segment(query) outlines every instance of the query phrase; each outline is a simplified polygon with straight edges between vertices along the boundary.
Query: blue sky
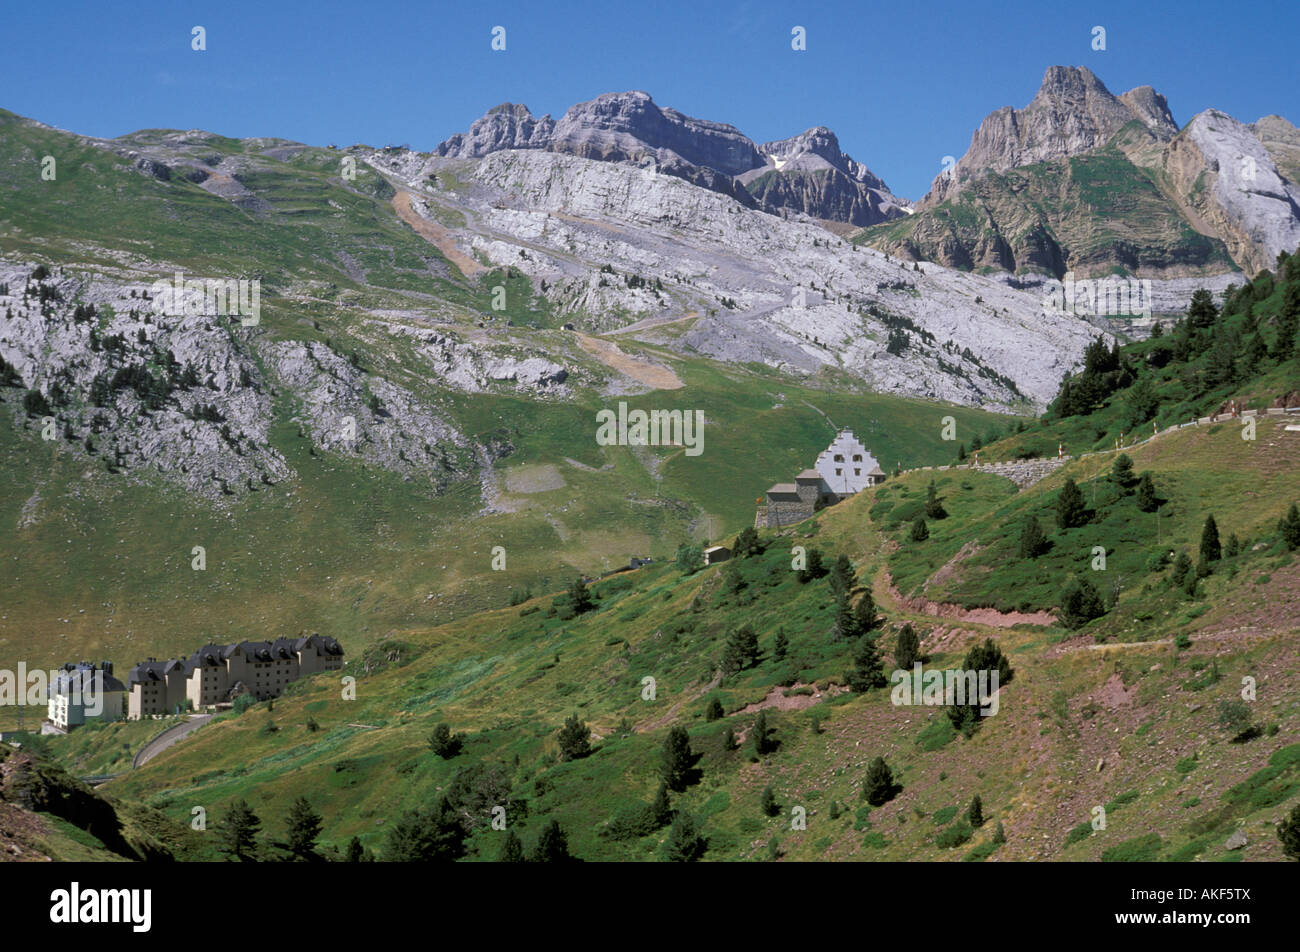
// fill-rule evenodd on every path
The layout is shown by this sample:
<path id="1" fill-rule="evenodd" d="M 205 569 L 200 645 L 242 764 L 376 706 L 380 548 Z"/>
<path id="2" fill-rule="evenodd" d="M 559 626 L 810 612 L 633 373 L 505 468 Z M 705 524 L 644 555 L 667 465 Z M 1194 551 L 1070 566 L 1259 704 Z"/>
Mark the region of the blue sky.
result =
<path id="1" fill-rule="evenodd" d="M 111 0 L 63 0 L 56 4 L 11 4 L 3 21 L 11 38 L 0 61 L 0 106 L 74 132 L 111 137 L 141 128 L 201 128 L 231 136 L 273 135 L 315 144 L 407 144 L 426 151 L 501 101 L 523 102 L 537 114 L 559 115 L 572 104 L 610 90 L 645 89 L 659 102 L 695 116 L 732 123 L 758 142 L 786 137 L 818 124 L 835 129 L 844 150 L 873 169 L 900 195 L 919 199 L 947 155 L 961 156 L 978 121 L 998 106 L 1027 104 L 1049 65 L 1087 65 L 1116 93 L 1147 83 L 1166 95 L 1179 125 L 1211 105 L 1247 122 L 1275 112 L 1300 125 L 1300 75 L 1296 54 L 1300 7 L 1294 0 L 1245 4 L 1100 2 L 832 3 L 697 2 L 595 3 L 288 2 L 116 3 Z M 206 27 L 207 51 L 190 50 L 191 27 Z M 491 51 L 491 29 L 506 27 L 506 51 Z M 807 51 L 791 50 L 791 28 L 807 30 Z M 1106 28 L 1106 51 L 1091 50 L 1093 26 Z"/>

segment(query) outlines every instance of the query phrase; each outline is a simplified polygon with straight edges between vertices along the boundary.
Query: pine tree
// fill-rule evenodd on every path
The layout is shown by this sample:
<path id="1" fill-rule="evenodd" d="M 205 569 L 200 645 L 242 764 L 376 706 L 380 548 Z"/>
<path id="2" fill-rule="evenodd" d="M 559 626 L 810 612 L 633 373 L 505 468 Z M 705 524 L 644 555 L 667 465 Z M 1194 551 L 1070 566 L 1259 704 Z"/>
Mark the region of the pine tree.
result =
<path id="1" fill-rule="evenodd" d="M 1279 824 L 1277 834 L 1282 845 L 1283 852 L 1292 859 L 1300 860 L 1300 805 L 1297 805 L 1283 821 Z"/>
<path id="2" fill-rule="evenodd" d="M 925 541 L 929 536 L 929 532 L 925 521 L 922 516 L 918 516 L 912 524 L 910 535 L 911 540 L 915 542 Z"/>
<path id="3" fill-rule="evenodd" d="M 775 817 L 782 811 L 770 784 L 763 789 L 760 801 L 760 807 L 764 815 L 768 817 Z"/>
<path id="4" fill-rule="evenodd" d="M 853 653 L 854 668 L 848 672 L 846 678 L 853 692 L 862 693 L 872 689 L 883 687 L 888 683 L 884 674 L 876 644 L 870 637 L 864 636 L 858 640 Z"/>
<path id="5" fill-rule="evenodd" d="M 1241 360 L 1242 370 L 1245 376 L 1250 377 L 1258 373 L 1263 362 L 1268 357 L 1268 349 L 1261 333 L 1257 329 L 1247 341 Z"/>
<path id="6" fill-rule="evenodd" d="M 1061 624 L 1067 628 L 1072 629 L 1081 627 L 1090 621 L 1105 614 L 1105 607 L 1100 595 L 1094 586 L 1085 578 L 1072 577 L 1064 588 L 1061 598 L 1059 617 Z"/>
<path id="7" fill-rule="evenodd" d="M 408 811 L 390 827 L 385 847 L 384 859 L 389 862 L 448 862 L 461 858 L 465 853 L 464 840 L 467 832 L 461 820 L 444 795 L 434 808 Z"/>
<path id="8" fill-rule="evenodd" d="M 1056 510 L 1056 519 L 1058 528 L 1062 530 L 1084 526 L 1089 521 L 1089 514 L 1082 493 L 1073 479 L 1068 477 L 1058 496 Z"/>
<path id="9" fill-rule="evenodd" d="M 1226 558 L 1235 558 L 1241 551 L 1241 545 L 1240 541 L 1235 533 L 1230 533 L 1224 549 L 1224 554 Z"/>
<path id="10" fill-rule="evenodd" d="M 736 749 L 737 745 L 734 730 L 728 727 L 724 733 L 723 740 L 723 747 L 725 751 L 731 751 Z"/>
<path id="11" fill-rule="evenodd" d="M 854 607 L 853 614 L 855 634 L 859 636 L 865 635 L 875 629 L 877 617 L 876 612 L 876 605 L 870 589 L 863 591 Z"/>
<path id="12" fill-rule="evenodd" d="M 762 550 L 757 531 L 752 525 L 744 529 L 738 536 L 733 549 L 736 558 L 743 558 L 760 554 Z"/>
<path id="13" fill-rule="evenodd" d="M 719 699 L 715 696 L 712 696 L 706 708 L 706 721 L 711 722 L 718 720 L 725 716 L 725 712 Z"/>
<path id="14" fill-rule="evenodd" d="M 1201 538 L 1199 554 L 1202 561 L 1209 563 L 1221 560 L 1222 552 L 1216 523 L 1213 514 L 1209 514 L 1205 521 Z"/>
<path id="15" fill-rule="evenodd" d="M 527 859 L 531 862 L 572 862 L 576 859 L 569 851 L 567 837 L 557 821 L 552 819 L 543 829 L 533 850 Z"/>
<path id="16" fill-rule="evenodd" d="M 1170 577 L 1173 584 L 1178 587 L 1184 587 L 1188 574 L 1194 572 L 1194 567 L 1189 557 L 1185 551 L 1180 551 L 1177 556 L 1171 571 Z"/>
<path id="17" fill-rule="evenodd" d="M 992 838 L 992 842 L 999 845 L 1004 844 L 1006 840 L 1005 832 L 1003 826 L 1002 821 L 999 821 Z"/>
<path id="18" fill-rule="evenodd" d="M 857 634 L 855 621 L 852 608 L 849 602 L 847 594 L 841 591 L 835 593 L 834 631 L 837 641 L 853 637 Z"/>
<path id="19" fill-rule="evenodd" d="M 912 626 L 907 622 L 899 632 L 895 656 L 896 666 L 901 669 L 910 671 L 919 658 L 920 652 L 920 641 Z"/>
<path id="20" fill-rule="evenodd" d="M 306 797 L 299 797 L 292 805 L 288 818 L 287 839 L 290 851 L 300 856 L 308 856 L 314 852 L 316 841 L 322 829 L 322 817 L 314 811 Z"/>
<path id="21" fill-rule="evenodd" d="M 251 810 L 245 800 L 241 799 L 234 802 L 221 825 L 221 843 L 224 851 L 232 857 L 241 861 L 246 861 L 254 858 L 257 851 L 256 836 L 260 828 L 260 820 Z"/>
<path id="22" fill-rule="evenodd" d="M 649 815 L 654 824 L 656 829 L 668 824 L 673 819 L 673 812 L 670 801 L 667 784 L 661 782 L 649 809 Z"/>
<path id="23" fill-rule="evenodd" d="M 991 638 L 986 638 L 984 642 L 973 645 L 968 651 L 963 661 L 963 669 L 974 671 L 998 671 L 999 684 L 1004 686 L 1012 681 L 1015 672 L 1006 656 Z"/>
<path id="24" fill-rule="evenodd" d="M 594 605 L 591 595 L 585 583 L 581 577 L 576 577 L 570 586 L 569 593 L 570 605 L 576 614 L 581 614 L 592 609 Z"/>
<path id="25" fill-rule="evenodd" d="M 847 555 L 841 554 L 837 558 L 830 571 L 828 582 L 833 593 L 849 594 L 855 585 L 855 576 L 852 565 Z"/>
<path id="26" fill-rule="evenodd" d="M 772 652 L 772 656 L 774 660 L 779 662 L 785 660 L 788 651 L 789 641 L 784 628 L 779 626 L 775 639 Z"/>
<path id="27" fill-rule="evenodd" d="M 733 560 L 728 562 L 722 574 L 722 591 L 729 596 L 737 595 L 747 587 L 747 583 L 740 572 L 738 562 Z"/>
<path id="28" fill-rule="evenodd" d="M 882 757 L 875 757 L 869 764 L 863 788 L 863 796 L 871 806 L 881 806 L 894 798 L 897 792 L 892 772 Z"/>
<path id="29" fill-rule="evenodd" d="M 982 802 L 980 797 L 977 793 L 974 797 L 968 809 L 967 816 L 969 822 L 972 827 L 978 828 L 984 824 L 984 817 L 982 809 Z"/>
<path id="30" fill-rule="evenodd" d="M 1134 428 L 1151 419 L 1159 411 L 1159 399 L 1149 376 L 1141 376 L 1129 390 L 1125 398 L 1126 411 L 1125 423 L 1128 428 Z"/>
<path id="31" fill-rule="evenodd" d="M 464 740 L 459 736 L 453 734 L 449 726 L 445 723 L 438 723 L 428 740 L 428 746 L 435 754 L 444 759 L 454 758 L 461 750 Z"/>
<path id="32" fill-rule="evenodd" d="M 725 647 L 721 665 L 724 675 L 730 675 L 758 664 L 760 654 L 757 636 L 750 624 L 745 624 L 730 632 Z"/>
<path id="33" fill-rule="evenodd" d="M 526 862 L 522 842 L 514 831 L 508 829 L 497 858 L 497 862 L 504 862 L 515 863 Z"/>
<path id="34" fill-rule="evenodd" d="M 363 861 L 364 857 L 364 849 L 358 837 L 353 835 L 348 844 L 345 861 L 351 863 L 355 863 Z"/>
<path id="35" fill-rule="evenodd" d="M 937 488 L 934 480 L 932 479 L 929 484 L 927 491 L 927 497 L 924 510 L 926 516 L 932 519 L 942 519 L 946 517 L 947 513 L 937 496 Z"/>
<path id="36" fill-rule="evenodd" d="M 799 570 L 798 574 L 799 582 L 804 583 L 819 578 L 826 574 L 822 554 L 818 548 L 809 548 L 806 553 L 806 567 Z"/>
<path id="37" fill-rule="evenodd" d="M 661 848 L 661 860 L 669 862 L 694 862 L 700 859 L 707 850 L 707 841 L 701 833 L 693 817 L 684 811 L 679 811 L 674 819 L 669 834 Z"/>
<path id="38" fill-rule="evenodd" d="M 1137 491 L 1137 505 L 1141 511 L 1150 513 L 1156 511 L 1159 507 L 1160 502 L 1157 496 L 1150 472 L 1144 472 L 1140 479 Z"/>
<path id="39" fill-rule="evenodd" d="M 1186 324 L 1193 329 L 1204 329 L 1213 326 L 1218 315 L 1218 310 L 1214 304 L 1212 295 L 1208 290 L 1198 289 L 1193 294 L 1187 314 Z"/>
<path id="40" fill-rule="evenodd" d="M 1035 559 L 1047 549 L 1048 541 L 1036 517 L 1032 516 L 1026 516 L 1022 524 L 1019 545 L 1019 557 L 1023 559 Z"/>
<path id="41" fill-rule="evenodd" d="M 767 721 L 766 710 L 760 710 L 751 730 L 754 751 L 755 755 L 760 758 L 773 751 L 777 746 L 772 736 L 774 730 L 768 726 Z"/>
<path id="42" fill-rule="evenodd" d="M 1281 526 L 1282 536 L 1289 550 L 1293 551 L 1300 547 L 1300 511 L 1296 504 L 1292 504 Z"/>
<path id="43" fill-rule="evenodd" d="M 1300 326 L 1300 291 L 1293 293 L 1291 288 L 1300 288 L 1300 285 L 1292 285 L 1288 290 L 1282 311 L 1277 320 L 1277 334 L 1271 354 L 1274 359 L 1280 362 L 1290 359 L 1294 352 L 1297 331 Z"/>
<path id="44" fill-rule="evenodd" d="M 1112 467 L 1111 479 L 1114 484 L 1121 489 L 1126 489 L 1133 483 L 1133 464 L 1131 459 L 1126 453 L 1121 453 L 1116 459 Z"/>
<path id="45" fill-rule="evenodd" d="M 587 756 L 591 752 L 589 727 L 576 716 L 573 715 L 566 719 L 565 723 L 558 733 L 560 751 L 559 756 L 560 761 L 571 761 Z"/>
<path id="46" fill-rule="evenodd" d="M 688 732 L 684 727 L 676 726 L 671 728 L 665 740 L 661 758 L 661 780 L 672 792 L 682 792 L 699 780 L 699 771 L 694 768 L 701 756 L 692 751 Z"/>
<path id="47" fill-rule="evenodd" d="M 42 417 L 52 415 L 53 411 L 44 394 L 38 390 L 30 389 L 24 394 L 24 409 L 28 416 Z"/>

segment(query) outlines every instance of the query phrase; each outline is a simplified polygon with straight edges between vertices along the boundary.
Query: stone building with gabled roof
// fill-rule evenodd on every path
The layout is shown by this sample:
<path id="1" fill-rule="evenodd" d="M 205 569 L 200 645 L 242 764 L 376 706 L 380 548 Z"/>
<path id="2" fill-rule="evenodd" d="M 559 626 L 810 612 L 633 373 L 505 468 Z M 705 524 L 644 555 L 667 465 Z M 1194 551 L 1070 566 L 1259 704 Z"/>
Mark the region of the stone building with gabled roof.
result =
<path id="1" fill-rule="evenodd" d="M 842 428 L 827 448 L 817 457 L 815 468 L 804 469 L 795 478 L 795 483 L 778 483 L 769 488 L 759 505 L 755 521 L 755 528 L 777 528 L 810 518 L 820 506 L 833 503 L 883 481 L 886 476 L 877 461 L 856 438 L 850 429 Z"/>
<path id="2" fill-rule="evenodd" d="M 151 659 L 132 668 L 128 678 L 129 691 L 128 717 L 134 720 L 147 715 L 172 713 L 190 707 L 197 710 L 231 700 L 236 694 L 251 693 L 258 701 L 279 696 L 292 681 L 318 672 L 341 669 L 344 650 L 335 638 L 313 634 L 305 637 L 202 646 L 187 658 L 161 662 Z"/>

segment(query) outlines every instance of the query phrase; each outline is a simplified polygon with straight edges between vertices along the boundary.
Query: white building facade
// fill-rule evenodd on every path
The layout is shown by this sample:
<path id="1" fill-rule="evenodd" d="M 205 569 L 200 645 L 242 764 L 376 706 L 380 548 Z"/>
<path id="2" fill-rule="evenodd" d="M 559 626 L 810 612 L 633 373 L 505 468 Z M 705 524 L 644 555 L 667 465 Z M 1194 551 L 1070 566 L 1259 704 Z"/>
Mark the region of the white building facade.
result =
<path id="1" fill-rule="evenodd" d="M 50 684 L 47 717 L 51 724 L 63 731 L 84 725 L 88 720 L 116 721 L 122 719 L 126 686 L 113 676 L 111 663 L 105 662 L 98 669 L 88 661 L 76 665 L 66 664 Z"/>
<path id="2" fill-rule="evenodd" d="M 818 456 L 815 468 L 832 493 L 839 497 L 851 495 L 884 481 L 885 475 L 878 462 L 854 435 L 851 429 L 843 428 L 824 452 Z"/>

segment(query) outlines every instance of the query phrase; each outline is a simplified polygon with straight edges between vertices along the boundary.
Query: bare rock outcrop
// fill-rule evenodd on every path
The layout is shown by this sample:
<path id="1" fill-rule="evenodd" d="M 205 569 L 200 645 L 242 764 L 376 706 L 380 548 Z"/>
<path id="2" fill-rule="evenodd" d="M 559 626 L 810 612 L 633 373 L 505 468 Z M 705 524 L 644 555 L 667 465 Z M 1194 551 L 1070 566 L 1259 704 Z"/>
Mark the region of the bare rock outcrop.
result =
<path id="1" fill-rule="evenodd" d="M 1249 127 L 1213 108 L 1199 113 L 1167 148 L 1164 166 L 1175 193 L 1180 196 L 1192 220 L 1222 237 L 1235 259 L 1250 275 L 1274 265 L 1279 251 L 1294 252 L 1300 244 L 1300 190 L 1280 174 L 1271 155 Z"/>
<path id="2" fill-rule="evenodd" d="M 1105 144 L 1124 126 L 1135 119 L 1165 140 L 1178 132 L 1164 98 L 1149 87 L 1140 87 L 1116 98 L 1087 67 L 1054 66 L 1047 69 L 1037 95 L 1022 111 L 1007 105 L 986 117 L 973 134 L 970 148 L 952 169 L 939 174 L 922 204 L 934 205 L 958 193 L 966 184 L 986 174 L 1084 153 Z"/>

